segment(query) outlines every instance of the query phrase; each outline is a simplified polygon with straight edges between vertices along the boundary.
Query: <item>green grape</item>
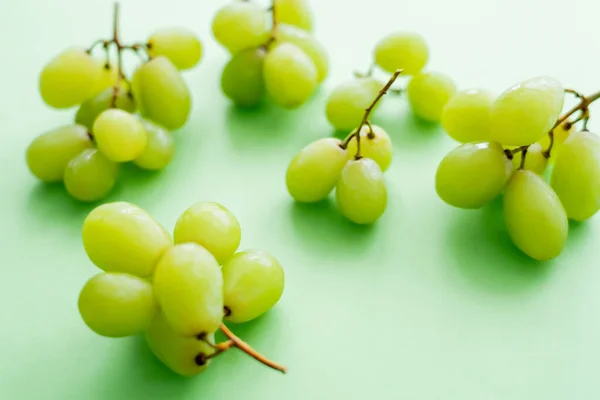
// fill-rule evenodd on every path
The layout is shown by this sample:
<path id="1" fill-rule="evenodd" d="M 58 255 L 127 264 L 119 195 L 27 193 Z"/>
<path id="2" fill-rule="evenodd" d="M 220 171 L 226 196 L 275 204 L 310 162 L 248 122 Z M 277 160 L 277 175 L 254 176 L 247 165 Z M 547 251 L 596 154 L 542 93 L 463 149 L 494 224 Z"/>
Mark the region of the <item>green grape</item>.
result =
<path id="1" fill-rule="evenodd" d="M 174 330 L 185 336 L 196 336 L 203 333 L 210 333 L 216 331 L 220 326 L 223 316 L 223 277 L 219 266 L 213 255 L 203 247 L 195 243 L 176 244 L 166 251 L 156 267 L 153 281 L 156 295 L 167 320 Z"/>
<path id="2" fill-rule="evenodd" d="M 372 133 L 367 125 L 364 125 L 360 131 L 361 143 L 361 156 L 374 160 L 383 172 L 387 170 L 392 161 L 392 145 L 390 137 L 384 129 L 376 125 L 371 125 L 372 129 Z M 347 149 L 349 161 L 356 155 L 357 149 L 357 144 L 355 138 L 349 142 Z"/>
<path id="3" fill-rule="evenodd" d="M 86 149 L 70 160 L 66 167 L 63 179 L 66 190 L 73 197 L 78 200 L 86 202 L 92 202 L 100 200 L 107 196 L 114 186 L 116 182 L 119 171 L 119 165 L 111 161 L 102 153 L 94 148 Z"/>
<path id="4" fill-rule="evenodd" d="M 512 86 L 500 95 L 493 104 L 490 117 L 490 139 L 506 146 L 521 146 L 531 144 L 539 140 L 551 130 L 559 117 L 563 106 L 564 90 L 560 82 L 553 78 L 542 76 L 529 79 Z"/>
<path id="5" fill-rule="evenodd" d="M 77 112 L 75 118 L 75 122 L 84 126 L 91 130 L 93 129 L 93 125 L 99 114 L 111 107 L 111 105 L 114 93 L 114 89 L 112 87 L 104 90 L 82 103 Z M 117 94 L 115 103 L 115 107 L 131 113 L 136 110 L 136 105 L 132 95 L 124 88 L 119 88 Z"/>
<path id="6" fill-rule="evenodd" d="M 278 22 L 274 36 L 277 40 L 273 43 L 283 43 L 287 42 L 295 44 L 303 50 L 312 60 L 317 70 L 317 80 L 320 84 L 327 76 L 329 71 L 329 58 L 325 47 L 311 34 L 305 30 L 302 29 L 295 26 Z"/>
<path id="7" fill-rule="evenodd" d="M 450 99 L 444 107 L 441 118 L 441 122 L 443 127 L 450 137 L 461 143 L 476 142 L 489 140 L 490 111 L 494 101 L 494 97 L 491 92 L 481 89 L 471 89 L 457 92 Z"/>
<path id="8" fill-rule="evenodd" d="M 524 169 L 532 171 L 540 175 L 544 173 L 548 164 L 548 158 L 545 157 L 543 153 L 544 149 L 542 147 L 539 143 L 535 143 L 529 146 L 527 153 L 525 157 Z M 513 167 L 516 169 L 520 168 L 522 157 L 522 152 L 519 152 L 513 156 L 512 161 Z"/>
<path id="9" fill-rule="evenodd" d="M 387 191 L 382 172 L 378 164 L 374 161 L 368 158 L 360 158 L 362 159 L 349 161 L 343 169 L 339 180 L 336 187 L 336 196 L 337 204 L 342 214 L 351 221 L 358 224 L 369 224 L 373 223 L 383 215 L 387 205 Z"/>
<path id="10" fill-rule="evenodd" d="M 413 111 L 418 117 L 432 122 L 436 122 L 440 121 L 445 106 L 456 91 L 456 87 L 452 79 L 442 74 L 434 72 L 426 72 L 413 77 L 408 84 L 407 91 L 408 100 Z"/>
<path id="11" fill-rule="evenodd" d="M 95 94 L 98 82 L 102 73 L 102 69 L 92 57 L 84 49 L 76 48 L 69 48 L 58 55 L 43 67 L 39 79 L 39 88 L 41 96 L 44 102 L 50 106 L 59 109 L 72 107 L 84 101 Z"/>
<path id="12" fill-rule="evenodd" d="M 550 183 L 560 199 L 570 220 L 583 221 L 595 215 L 600 208 L 600 138 L 597 134 L 586 131 L 572 133 L 564 142 L 553 167 Z"/>
<path id="13" fill-rule="evenodd" d="M 62 180 L 68 163 L 84 150 L 92 147 L 92 142 L 85 127 L 75 124 L 70 125 L 65 125 L 46 132 L 35 138 L 26 150 L 26 161 L 29 169 L 32 174 L 39 179 L 45 182 L 57 182 Z"/>
<path id="14" fill-rule="evenodd" d="M 180 129 L 187 121 L 191 108 L 191 96 L 188 88 L 177 68 L 165 56 L 159 56 L 137 68 L 132 79 L 132 87 L 134 95 L 141 113 L 145 116 L 170 130 Z"/>
<path id="15" fill-rule="evenodd" d="M 283 294 L 284 286 L 284 272 L 279 262 L 271 255 L 263 251 L 255 250 L 248 250 L 235 254 L 222 268 L 224 287 L 224 301 L 226 312 L 226 319 L 235 323 L 243 323 L 256 318 L 268 311 L 277 303 Z"/>
<path id="16" fill-rule="evenodd" d="M 108 272 L 122 272 L 142 277 L 150 277 L 158 261 L 162 255 L 172 244 L 169 233 L 144 210 L 130 203 L 124 202 L 113 202 L 101 205 L 92 210 L 84 220 L 82 231 L 83 246 L 90 260 L 101 269 Z"/>
<path id="17" fill-rule="evenodd" d="M 186 28 L 180 27 L 174 27 L 170 28 L 164 28 L 156 31 L 150 36 L 147 45 L 149 57 L 165 56 L 180 70 L 184 70 L 192 68 L 201 60 L 202 54 L 202 44 L 194 32 Z"/>
<path id="18" fill-rule="evenodd" d="M 298 107 L 307 101 L 313 93 L 317 86 L 317 71 L 315 65 L 308 55 L 297 46 L 291 43 L 281 43 L 272 49 L 265 57 L 263 70 L 266 90 L 276 104 L 289 109 Z"/>
<path id="19" fill-rule="evenodd" d="M 219 9 L 215 15 L 212 22 L 212 29 L 213 35 L 218 42 L 234 54 L 242 50 L 262 45 L 268 40 L 269 32 L 267 22 L 267 15 L 264 9 L 259 5 L 253 2 L 234 1 Z"/>
<path id="20" fill-rule="evenodd" d="M 501 193 L 512 172 L 512 164 L 499 144 L 492 142 L 480 142 L 463 144 L 454 149 L 443 158 L 438 167 L 435 178 L 437 194 L 443 201 L 452 206 L 467 209 L 478 209 L 495 198 Z"/>
<path id="21" fill-rule="evenodd" d="M 110 88 L 111 89 L 118 84 L 119 78 L 118 68 L 113 65 L 109 63 L 107 64 L 105 60 L 93 59 L 97 66 L 101 71 L 95 87 L 92 94 L 96 95 Z"/>
<path id="22" fill-rule="evenodd" d="M 147 135 L 147 143 L 142 153 L 137 158 L 133 160 L 134 164 L 143 169 L 150 170 L 159 170 L 164 168 L 172 159 L 175 151 L 175 144 L 172 135 L 164 128 L 146 119 L 140 118 L 140 121 Z"/>
<path id="23" fill-rule="evenodd" d="M 115 162 L 127 162 L 135 159 L 142 154 L 146 146 L 147 140 L 147 134 L 141 122 L 131 114 L 125 111 L 118 109 L 108 109 L 100 114 L 96 119 L 93 126 L 93 133 L 99 150 L 109 159 Z"/>
<path id="24" fill-rule="evenodd" d="M 84 286 L 79 296 L 78 307 L 83 320 L 90 329 L 100 335 L 110 337 L 120 337 L 131 336 L 142 332 L 149 326 L 158 311 L 158 305 L 151 284 L 143 279 L 125 273 L 100 273 L 91 278 Z"/>
<path id="25" fill-rule="evenodd" d="M 547 183 L 538 175 L 531 171 L 525 170 L 519 170 L 514 172 L 504 191 L 503 210 L 508 233 L 514 244 L 522 251 L 530 257 L 540 261 L 548 260 L 554 258 L 560 254 L 565 244 L 568 234 L 568 222 L 566 213 L 557 195 Z"/>
<path id="26" fill-rule="evenodd" d="M 295 26 L 307 31 L 311 31 L 313 26 L 313 15 L 307 0 L 274 0 L 273 6 L 277 22 Z"/>
<path id="27" fill-rule="evenodd" d="M 224 94 L 236 104 L 245 107 L 252 107 L 258 105 L 261 101 L 265 93 L 265 89 L 263 73 L 263 66 L 266 53 L 264 49 L 260 48 L 251 48 L 241 51 L 234 55 L 226 65 L 221 76 L 221 87 Z"/>
<path id="28" fill-rule="evenodd" d="M 381 88 L 381 84 L 373 78 L 360 78 L 348 81 L 334 88 L 329 95 L 326 105 L 326 116 L 330 124 L 336 129 L 342 131 L 350 131 L 356 128 L 360 123 L 365 113 L 366 108 L 372 103 Z M 374 110 L 381 104 L 377 103 Z"/>
<path id="29" fill-rule="evenodd" d="M 398 69 L 402 69 L 405 75 L 418 75 L 428 62 L 429 51 L 428 46 L 424 38 L 419 34 L 412 32 L 393 32 L 384 37 L 376 44 L 374 52 L 375 62 L 378 66 L 389 73 L 393 73 Z"/>
<path id="30" fill-rule="evenodd" d="M 332 138 L 324 138 L 313 142 L 304 147 L 291 161 L 286 172 L 286 185 L 289 193 L 296 201 L 306 203 L 311 203 L 320 201 L 327 197 L 335 186 L 341 175 L 342 170 L 346 164 L 348 159 L 348 154 L 347 150 L 341 147 L 342 142 L 338 139 Z"/>
<path id="31" fill-rule="evenodd" d="M 233 255 L 238 248 L 241 240 L 241 229 L 238 220 L 232 212 L 220 204 L 212 202 L 199 202 L 188 208 L 179 218 L 176 223 L 174 231 L 174 240 L 177 244 L 181 243 L 192 242 L 202 246 L 208 250 L 216 259 L 221 265 Z"/>
<path id="32" fill-rule="evenodd" d="M 159 312 L 145 332 L 145 338 L 148 345 L 153 353 L 164 365 L 177 374 L 188 377 L 196 375 L 205 371 L 210 364 L 210 356 L 216 351 L 207 342 L 213 345 L 215 344 L 214 333 L 206 334 L 204 340 L 200 340 L 194 337 L 185 337 L 171 327 L 162 312 Z"/>
<path id="33" fill-rule="evenodd" d="M 556 159 L 561 150 L 562 146 L 565 141 L 575 130 L 575 126 L 569 122 L 564 122 L 553 129 L 553 145 L 550 154 L 549 163 L 553 163 Z M 547 150 L 550 145 L 550 136 L 547 134 L 542 137 L 538 142 L 539 142 L 543 149 Z"/>

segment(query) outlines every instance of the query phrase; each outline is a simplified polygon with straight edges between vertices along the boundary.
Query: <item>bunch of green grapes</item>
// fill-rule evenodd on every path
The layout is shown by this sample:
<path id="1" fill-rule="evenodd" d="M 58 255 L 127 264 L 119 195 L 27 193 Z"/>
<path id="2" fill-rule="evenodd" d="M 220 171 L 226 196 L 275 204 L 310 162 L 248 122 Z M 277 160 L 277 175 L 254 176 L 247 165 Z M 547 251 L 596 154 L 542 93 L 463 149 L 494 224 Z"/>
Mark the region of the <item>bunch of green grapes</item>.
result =
<path id="1" fill-rule="evenodd" d="M 43 67 L 39 79 L 39 89 L 43 101 L 52 108 L 67 109 L 78 106 L 73 122 L 48 131 L 34 139 L 26 151 L 26 160 L 31 173 L 43 182 L 63 182 L 68 194 L 81 201 L 92 202 L 103 198 L 114 188 L 121 164 L 130 162 L 142 169 L 159 170 L 165 167 L 174 155 L 174 142 L 170 131 L 179 129 L 186 123 L 191 109 L 190 91 L 179 72 L 194 67 L 202 58 L 202 45 L 194 33 L 184 28 L 159 29 L 151 34 L 145 44 L 122 45 L 118 33 L 118 3 L 114 17 L 114 36 L 108 40 L 99 40 L 88 49 L 74 47 L 64 50 Z M 143 61 L 134 72 L 130 81 L 124 74 L 122 56 L 125 51 L 137 52 Z M 103 57 L 94 57 L 93 50 L 100 46 L 104 52 Z M 116 64 L 111 58 L 116 51 Z"/>
<path id="2" fill-rule="evenodd" d="M 222 320 L 241 323 L 255 319 L 269 310 L 279 301 L 284 289 L 284 272 L 279 262 L 269 253 L 258 250 L 237 251 L 241 238 L 240 225 L 233 213 L 222 205 L 212 202 L 200 202 L 187 209 L 176 222 L 173 237 L 143 209 L 127 202 L 114 202 L 101 205 L 92 210 L 84 221 L 82 231 L 83 246 L 90 260 L 103 271 L 90 279 L 81 290 L 78 305 L 82 319 L 91 330 L 102 336 L 116 338 L 143 333 L 149 347 L 156 357 L 175 373 L 190 376 L 204 371 L 213 357 L 232 347 L 239 347 L 253 356 L 258 355 L 224 326 Z M 220 329 L 231 340 L 215 344 L 214 335 Z M 284 371 L 283 367 L 264 359 L 265 364 Z"/>
<path id="3" fill-rule="evenodd" d="M 253 107 L 261 103 L 267 97 L 274 103 L 286 109 L 291 109 L 299 107 L 309 100 L 321 82 L 326 78 L 329 68 L 329 62 L 326 50 L 312 33 L 313 21 L 312 13 L 306 0 L 274 0 L 271 9 L 266 10 L 254 2 L 236 0 L 221 8 L 214 17 L 212 24 L 212 32 L 217 41 L 231 53 L 232 57 L 222 71 L 221 80 L 222 91 L 234 104 L 244 107 Z M 268 13 L 272 13 L 272 18 L 268 18 Z"/>
<path id="4" fill-rule="evenodd" d="M 560 82 L 551 77 L 539 76 L 515 84 L 496 97 L 485 89 L 473 89 L 456 92 L 443 110 L 442 123 L 448 134 L 462 144 L 453 150 L 441 161 L 436 174 L 436 190 L 441 199 L 452 206 L 468 209 L 477 209 L 499 196 L 503 198 L 503 212 L 508 234 L 516 246 L 527 255 L 539 261 L 554 259 L 562 252 L 568 237 L 568 220 L 583 221 L 593 216 L 600 208 L 600 136 L 587 130 L 589 115 L 588 106 L 600 97 L 599 93 L 587 97 L 573 91 L 581 100 L 576 106 L 561 116 L 566 91 Z M 581 115 L 572 121 L 568 119 L 578 111 Z M 581 130 L 575 127 L 581 121 Z"/>

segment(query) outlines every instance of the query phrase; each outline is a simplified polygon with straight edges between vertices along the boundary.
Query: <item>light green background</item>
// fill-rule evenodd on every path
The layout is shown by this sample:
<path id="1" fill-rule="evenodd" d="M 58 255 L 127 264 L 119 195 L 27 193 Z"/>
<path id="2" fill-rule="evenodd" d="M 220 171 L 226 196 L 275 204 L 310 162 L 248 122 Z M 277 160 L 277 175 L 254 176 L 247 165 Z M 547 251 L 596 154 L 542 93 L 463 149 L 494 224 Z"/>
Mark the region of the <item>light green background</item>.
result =
<path id="1" fill-rule="evenodd" d="M 384 217 L 372 228 L 358 228 L 343 220 L 332 206 L 296 207 L 286 193 L 283 177 L 289 159 L 306 143 L 332 133 L 322 113 L 327 89 L 349 77 L 354 68 L 366 69 L 374 42 L 392 29 L 415 29 L 424 34 L 431 46 L 431 68 L 451 74 L 462 88 L 482 85 L 498 92 L 518 80 L 541 74 L 552 74 L 567 85 L 588 92 L 599 88 L 600 43 L 596 32 L 598 7 L 593 0 L 471 0 L 403 2 L 392 0 L 313 0 L 318 35 L 330 51 L 333 71 L 322 90 L 303 109 L 287 112 L 270 106 L 253 113 L 234 110 L 219 91 L 219 74 L 228 56 L 210 37 L 210 20 L 221 0 L 122 1 L 122 33 L 125 40 L 141 40 L 155 27 L 177 24 L 193 27 L 205 44 L 205 55 L 200 66 L 185 76 L 194 94 L 194 109 L 188 125 L 177 133 L 177 158 L 162 174 L 125 173 L 109 200 L 128 200 L 145 208 L 170 230 L 179 214 L 196 201 L 220 201 L 236 213 L 243 227 L 243 248 L 258 247 L 272 252 L 286 268 L 287 284 L 283 299 L 272 312 L 254 323 L 233 329 L 263 353 L 289 366 L 289 375 L 282 376 L 234 350 L 216 361 L 206 373 L 193 379 L 178 378 L 154 359 L 140 339 L 112 340 L 96 336 L 81 322 L 76 306 L 79 289 L 97 271 L 87 259 L 80 241 L 80 224 L 91 207 L 72 202 L 60 187 L 40 186 L 25 169 L 24 149 L 37 133 L 71 120 L 72 113 L 46 109 L 37 93 L 37 76 L 43 63 L 69 44 L 85 45 L 110 32 L 111 2 L 96 0 L 5 0 L 0 7 L 0 48 L 3 62 L 0 83 L 1 236 L 0 319 L 0 398 L 4 400 L 31 399 L 202 399 L 285 400 L 314 399 L 493 400 L 584 400 L 600 398 L 600 314 L 599 217 L 572 229 L 567 247 L 558 260 L 540 266 L 518 253 L 506 237 L 498 203 L 476 213 L 446 207 L 434 194 L 433 177 L 438 160 L 454 145 L 439 128 L 416 123 L 401 100 L 388 97 L 374 120 L 387 128 L 394 142 L 394 164 L 386 175 L 390 202 Z"/>

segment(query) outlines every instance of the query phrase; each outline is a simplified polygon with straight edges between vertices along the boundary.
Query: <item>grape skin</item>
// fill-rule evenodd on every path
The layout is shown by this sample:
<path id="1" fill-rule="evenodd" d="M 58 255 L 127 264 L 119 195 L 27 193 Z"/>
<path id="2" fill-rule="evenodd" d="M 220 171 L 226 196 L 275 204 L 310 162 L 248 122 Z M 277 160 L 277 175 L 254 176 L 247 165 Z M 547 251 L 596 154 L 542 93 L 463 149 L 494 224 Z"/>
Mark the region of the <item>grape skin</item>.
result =
<path id="1" fill-rule="evenodd" d="M 418 117 L 431 122 L 436 122 L 440 121 L 445 106 L 456 91 L 456 87 L 452 79 L 445 75 L 435 72 L 426 72 L 413 77 L 408 84 L 407 91 L 408 100 L 413 111 Z"/>
<path id="2" fill-rule="evenodd" d="M 119 165 L 111 161 L 94 147 L 83 151 L 78 155 L 71 159 L 67 165 L 63 179 L 66 190 L 73 197 L 78 200 L 86 202 L 92 202 L 100 200 L 107 196 L 114 186 L 116 182 L 119 171 Z"/>
<path id="3" fill-rule="evenodd" d="M 366 108 L 370 105 L 377 95 L 381 87 L 380 83 L 374 79 L 370 78 L 361 78 L 348 81 L 335 87 L 331 92 L 328 97 L 326 105 L 326 116 L 330 124 L 336 129 L 342 131 L 350 131 L 356 128 L 360 123 L 364 115 Z M 374 113 L 380 103 L 378 103 L 373 110 Z"/>
<path id="4" fill-rule="evenodd" d="M 296 26 L 307 31 L 311 31 L 313 27 L 313 18 L 308 1 L 306 0 L 274 0 L 273 5 L 278 23 L 282 23 Z"/>
<path id="5" fill-rule="evenodd" d="M 441 121 L 443 127 L 450 137 L 461 143 L 484 141 L 489 140 L 490 111 L 494 101 L 494 97 L 492 93 L 483 89 L 470 89 L 457 92 L 453 95 L 445 106 L 442 114 Z"/>
<path id="6" fill-rule="evenodd" d="M 428 62 L 429 51 L 427 43 L 421 35 L 411 32 L 393 32 L 384 37 L 376 44 L 374 54 L 376 64 L 384 70 L 390 73 L 394 73 L 398 69 L 403 69 L 402 73 L 406 75 L 418 75 Z"/>
<path id="7" fill-rule="evenodd" d="M 252 2 L 235 1 L 228 4 L 218 10 L 213 19 L 212 24 L 212 32 L 216 40 L 233 54 L 246 49 L 259 46 L 263 44 L 267 41 L 269 35 L 269 31 L 267 27 L 267 17 L 265 12 L 259 5 Z"/>
<path id="8" fill-rule="evenodd" d="M 91 131 L 93 129 L 93 125 L 96 119 L 101 113 L 110 108 L 114 93 L 114 89 L 111 87 L 104 90 L 82 103 L 77 112 L 75 118 L 75 122 L 86 127 Z M 120 87 L 118 90 L 115 105 L 116 108 L 132 113 L 136 110 L 136 105 L 134 99 L 124 88 Z"/>
<path id="9" fill-rule="evenodd" d="M 320 83 L 327 77 L 329 70 L 329 59 L 327 51 L 323 45 L 311 34 L 305 30 L 289 24 L 278 22 L 274 35 L 275 39 L 274 45 L 287 42 L 295 44 L 309 56 L 313 62 L 317 70 L 317 82 Z"/>
<path id="10" fill-rule="evenodd" d="M 143 118 L 139 119 L 147 135 L 147 143 L 142 153 L 132 161 L 135 165 L 143 169 L 150 170 L 160 170 L 167 166 L 173 157 L 175 150 L 175 144 L 172 135 L 165 129 L 157 124 Z"/>
<path id="11" fill-rule="evenodd" d="M 100 114 L 94 122 L 93 131 L 97 146 L 102 153 L 113 162 L 127 162 L 135 159 L 143 153 L 147 143 L 147 134 L 141 122 L 131 114 L 125 111 L 118 109 L 108 109 Z"/>
<path id="12" fill-rule="evenodd" d="M 553 144 L 550 155 L 549 162 L 553 164 L 561 150 L 562 146 L 565 141 L 571 134 L 575 132 L 575 126 L 568 122 L 564 122 L 554 129 L 553 132 L 554 139 Z M 550 144 L 550 136 L 546 134 L 538 141 L 543 148 L 544 149 L 548 149 Z"/>
<path id="13" fill-rule="evenodd" d="M 528 150 L 525 159 L 524 169 L 530 170 L 534 172 L 539 175 L 543 174 L 547 167 L 548 163 L 548 158 L 545 157 L 543 153 L 544 149 L 542 147 L 539 143 L 534 143 L 528 147 Z M 516 169 L 520 168 L 522 157 L 522 152 L 519 152 L 513 156 L 512 163 L 514 168 Z"/>
<path id="14" fill-rule="evenodd" d="M 383 173 L 386 171 L 392 162 L 392 143 L 390 137 L 384 129 L 376 125 L 371 125 L 373 138 L 369 137 L 370 130 L 368 125 L 364 125 L 360 131 L 361 143 L 361 156 L 374 160 L 379 166 Z M 349 142 L 347 149 L 349 161 L 356 155 L 357 147 L 356 139 L 354 139 Z"/>
<path id="15" fill-rule="evenodd" d="M 147 45 L 148 49 L 148 55 L 153 58 L 161 55 L 167 57 L 175 66 L 178 70 L 185 70 L 193 68 L 201 60 L 202 54 L 202 44 L 198 38 L 191 30 L 181 27 L 174 27 L 170 28 L 164 28 L 156 31 L 149 37 Z"/>
<path id="16" fill-rule="evenodd" d="M 118 69 L 114 65 L 110 64 L 108 68 L 106 68 L 106 61 L 99 59 L 94 59 L 94 61 L 97 65 L 101 72 L 95 87 L 93 91 L 94 95 L 96 95 L 106 90 L 115 86 L 118 82 Z"/>
<path id="17" fill-rule="evenodd" d="M 221 87 L 224 94 L 236 104 L 245 107 L 252 107 L 258 105 L 264 97 L 266 91 L 263 74 L 263 68 L 266 51 L 261 48 L 251 48 L 239 52 L 232 57 L 230 61 L 226 64 L 221 76 Z"/>

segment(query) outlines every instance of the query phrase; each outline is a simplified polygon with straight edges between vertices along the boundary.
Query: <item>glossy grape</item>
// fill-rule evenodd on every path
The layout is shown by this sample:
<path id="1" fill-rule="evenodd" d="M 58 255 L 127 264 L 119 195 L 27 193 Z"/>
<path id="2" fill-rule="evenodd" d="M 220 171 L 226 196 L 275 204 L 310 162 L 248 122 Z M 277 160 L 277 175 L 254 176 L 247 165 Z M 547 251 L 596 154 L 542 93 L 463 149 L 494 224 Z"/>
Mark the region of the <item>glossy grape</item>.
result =
<path id="1" fill-rule="evenodd" d="M 227 4 L 217 11 L 212 22 L 212 31 L 216 40 L 233 54 L 246 49 L 260 46 L 268 40 L 269 34 L 267 23 L 267 13 L 260 5 L 253 2 L 236 1 Z"/>
<path id="2" fill-rule="evenodd" d="M 326 116 L 331 125 L 336 129 L 342 131 L 350 131 L 358 127 L 364 115 L 366 109 L 373 101 L 377 95 L 381 87 L 380 83 L 374 79 L 370 78 L 360 78 L 348 81 L 335 87 L 331 92 L 328 97 L 326 105 Z M 373 108 L 376 110 L 380 102 Z"/>
<path id="3" fill-rule="evenodd" d="M 402 32 L 398 31 L 387 35 L 376 44 L 374 54 L 376 64 L 384 70 L 390 73 L 394 73 L 398 69 L 402 69 L 404 75 L 416 75 L 424 68 L 428 61 L 429 51 L 427 44 L 422 36 L 413 32 Z"/>
<path id="4" fill-rule="evenodd" d="M 490 120 L 490 112 L 494 101 L 494 97 L 492 93 L 486 90 L 480 89 L 470 89 L 461 91 L 455 93 L 446 104 L 442 113 L 441 122 L 443 127 L 450 137 L 461 143 L 476 142 L 489 140 Z"/>
<path id="5" fill-rule="evenodd" d="M 75 122 L 86 127 L 91 131 L 93 129 L 93 125 L 96 119 L 101 113 L 110 108 L 114 92 L 114 88 L 108 88 L 82 103 L 77 112 L 75 118 Z M 136 105 L 134 99 L 125 88 L 119 88 L 117 94 L 115 105 L 116 108 L 132 113 L 136 110 Z"/>
<path id="6" fill-rule="evenodd" d="M 100 114 L 95 121 L 93 127 L 93 132 L 98 148 L 106 157 L 115 162 L 127 162 L 135 159 L 142 154 L 146 146 L 147 140 L 147 134 L 143 126 L 139 120 L 131 114 L 125 111 L 118 109 L 108 109 Z"/>
<path id="7" fill-rule="evenodd" d="M 315 36 L 304 30 L 295 26 L 279 22 L 276 27 L 275 36 L 276 39 L 275 44 L 289 42 L 295 44 L 305 52 L 312 60 L 317 70 L 317 80 L 320 84 L 327 76 L 329 71 L 329 59 L 327 51 L 323 45 L 315 38 Z"/>
<path id="8" fill-rule="evenodd" d="M 118 81 L 118 68 L 111 63 L 107 64 L 105 60 L 97 59 L 93 59 L 101 71 L 95 87 L 93 91 L 94 95 L 96 95 L 108 89 L 112 89 L 116 85 Z"/>
<path id="9" fill-rule="evenodd" d="M 371 125 L 372 132 L 368 126 L 369 125 L 364 125 L 360 131 L 361 143 L 361 155 L 364 157 L 369 158 L 375 161 L 383 172 L 387 170 L 392 161 L 392 145 L 390 137 L 384 129 L 376 125 Z M 355 156 L 357 151 L 357 141 L 354 139 L 349 142 L 347 150 L 349 160 Z"/>
<path id="10" fill-rule="evenodd" d="M 147 45 L 148 49 L 148 53 L 151 57 L 164 56 L 170 60 L 177 69 L 182 70 L 186 70 L 194 67 L 200 60 L 202 56 L 202 44 L 194 32 L 186 28 L 180 27 L 158 29 L 149 37 Z"/>
<path id="11" fill-rule="evenodd" d="M 236 104 L 245 107 L 252 107 L 258 105 L 264 97 L 266 91 L 264 82 L 263 71 L 264 60 L 267 52 L 261 48 L 251 48 L 243 50 L 232 56 L 231 60 L 226 65 L 221 76 L 221 87 L 224 94 Z"/>
<path id="12" fill-rule="evenodd" d="M 433 122 L 440 121 L 445 106 L 456 91 L 456 87 L 452 79 L 445 75 L 434 72 L 427 72 L 413 77 L 410 81 L 407 88 L 407 94 L 410 106 L 415 114 L 422 119 Z"/>
<path id="13" fill-rule="evenodd" d="M 173 158 L 175 150 L 175 144 L 171 133 L 164 128 L 153 122 L 143 118 L 139 119 L 147 135 L 147 143 L 142 153 L 137 158 L 133 160 L 134 164 L 143 169 L 150 170 L 159 170 L 164 168 Z"/>
<path id="14" fill-rule="evenodd" d="M 307 31 L 311 31 L 313 26 L 313 17 L 308 0 L 274 0 L 273 5 L 278 23 L 282 23 L 296 26 Z"/>
<path id="15" fill-rule="evenodd" d="M 100 200 L 107 196 L 114 186 L 116 182 L 119 171 L 119 165 L 110 160 L 98 150 L 94 148 L 90 148 L 83 151 L 69 161 L 65 170 L 64 179 L 65 188 L 70 195 L 78 200 L 86 202 L 92 202 Z"/>

